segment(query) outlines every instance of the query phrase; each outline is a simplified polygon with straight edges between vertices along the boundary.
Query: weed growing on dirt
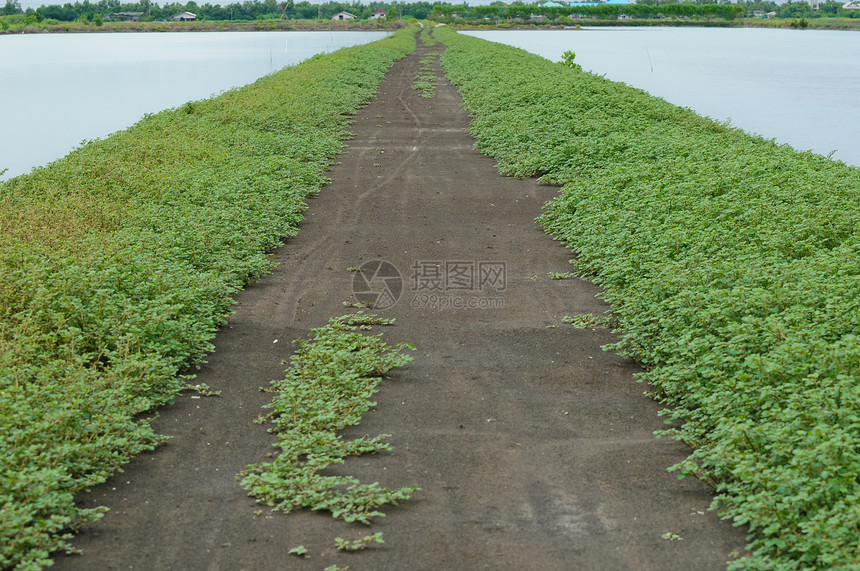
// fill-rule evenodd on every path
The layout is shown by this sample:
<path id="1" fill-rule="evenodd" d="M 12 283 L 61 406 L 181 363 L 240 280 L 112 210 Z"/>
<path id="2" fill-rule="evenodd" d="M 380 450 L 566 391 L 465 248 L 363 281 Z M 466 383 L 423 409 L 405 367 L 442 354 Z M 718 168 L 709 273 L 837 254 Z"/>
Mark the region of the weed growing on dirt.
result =
<path id="1" fill-rule="evenodd" d="M 560 273 L 558 272 L 548 272 L 547 275 L 553 280 L 561 280 L 576 276 L 576 274 L 569 272 Z"/>
<path id="2" fill-rule="evenodd" d="M 444 27 L 433 34 L 447 46 L 441 62 L 450 80 L 458 86 L 472 118 L 472 130 L 482 151 L 498 159 L 501 171 L 514 176 L 536 176 L 565 187 L 540 218 L 546 229 L 577 253 L 575 269 L 600 284 L 623 333 L 617 348 L 648 367 L 642 378 L 654 385 L 658 399 L 672 407 L 664 413 L 683 428 L 664 432 L 695 448 L 689 459 L 674 468 L 680 476 L 692 475 L 711 485 L 717 494 L 714 506 L 738 525 L 749 524 L 752 554 L 732 564 L 733 569 L 860 569 L 860 237 L 860 169 L 749 135 L 623 85 L 565 67 L 517 49 L 459 35 Z"/>
<path id="3" fill-rule="evenodd" d="M 308 558 L 308 550 L 302 544 L 296 547 L 289 550 L 288 554 L 294 555 L 299 557 Z"/>
<path id="4" fill-rule="evenodd" d="M 436 46 L 438 43 L 433 37 L 429 28 L 423 28 L 420 33 L 420 39 L 423 45 L 430 47 Z"/>
<path id="5" fill-rule="evenodd" d="M 576 329 L 591 329 L 603 325 L 610 325 L 610 317 L 603 315 L 595 315 L 591 313 L 585 313 L 572 316 L 563 316 L 562 321 L 569 323 Z"/>
<path id="6" fill-rule="evenodd" d="M 210 388 L 206 383 L 200 383 L 195 385 L 189 385 L 185 388 L 192 390 L 196 392 L 201 396 L 219 396 L 222 392 L 219 390 L 214 390 Z"/>
<path id="7" fill-rule="evenodd" d="M 281 452 L 273 461 L 248 466 L 241 474 L 241 485 L 260 501 L 286 514 L 297 508 L 330 511 L 335 518 L 369 524 L 374 517 L 384 517 L 379 507 L 408 499 L 418 488 L 410 486 L 392 490 L 377 483 L 363 484 L 350 476 L 327 476 L 319 473 L 327 467 L 342 463 L 347 456 L 367 454 L 391 449 L 384 440 L 388 435 L 344 441 L 337 433 L 345 427 L 359 424 L 363 413 L 376 404 L 370 400 L 383 376 L 391 370 L 413 360 L 402 351 L 415 348 L 402 342 L 393 347 L 384 343 L 379 335 L 367 335 L 357 332 L 362 327 L 390 324 L 394 321 L 359 312 L 330 320 L 325 327 L 312 330 L 310 339 L 299 341 L 299 348 L 291 359 L 292 365 L 283 380 L 274 381 L 272 385 L 277 395 L 269 408 L 273 410 L 272 420 Z"/>
<path id="8" fill-rule="evenodd" d="M 101 482 L 140 451 L 152 449 L 163 440 L 139 414 L 174 398 L 190 380 L 176 373 L 197 366 L 212 348 L 210 341 L 231 310 L 233 293 L 272 267 L 269 251 L 295 232 L 308 198 L 323 186 L 329 161 L 340 151 L 351 114 L 372 97 L 391 64 L 415 48 L 414 28 L 379 42 L 319 56 L 221 96 L 149 116 L 136 125 L 103 140 L 87 143 L 60 161 L 0 184 L 0 433 L 0 568 L 36 568 L 50 564 L 50 552 L 71 548 L 67 540 L 80 525 L 105 513 L 104 509 L 78 509 L 73 494 Z"/>
<path id="9" fill-rule="evenodd" d="M 438 79 L 434 67 L 436 59 L 440 53 L 436 51 L 429 51 L 419 61 L 420 66 L 414 82 L 411 87 L 418 92 L 421 97 L 430 98 L 434 96 Z"/>
<path id="10" fill-rule="evenodd" d="M 338 550 L 347 551 L 356 551 L 363 550 L 373 543 L 382 544 L 384 543 L 382 531 L 352 541 L 346 540 L 340 537 L 335 537 L 335 544 Z"/>

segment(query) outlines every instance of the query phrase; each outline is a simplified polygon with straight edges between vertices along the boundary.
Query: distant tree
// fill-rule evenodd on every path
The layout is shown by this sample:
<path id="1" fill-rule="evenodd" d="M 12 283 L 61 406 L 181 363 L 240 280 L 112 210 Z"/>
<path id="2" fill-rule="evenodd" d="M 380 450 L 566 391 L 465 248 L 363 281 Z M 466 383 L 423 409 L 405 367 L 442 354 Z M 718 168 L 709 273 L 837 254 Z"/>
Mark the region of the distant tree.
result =
<path id="1" fill-rule="evenodd" d="M 23 12 L 19 0 L 6 0 L 5 6 L 0 11 L 0 15 L 8 16 L 22 14 Z"/>
<path id="2" fill-rule="evenodd" d="M 405 4 L 401 4 L 399 7 L 400 14 L 403 16 L 410 16 L 419 19 L 427 19 L 432 12 L 433 8 L 432 4 L 428 2 L 412 2 Z M 379 4 L 381 9 L 385 9 L 387 5 L 383 4 Z"/>

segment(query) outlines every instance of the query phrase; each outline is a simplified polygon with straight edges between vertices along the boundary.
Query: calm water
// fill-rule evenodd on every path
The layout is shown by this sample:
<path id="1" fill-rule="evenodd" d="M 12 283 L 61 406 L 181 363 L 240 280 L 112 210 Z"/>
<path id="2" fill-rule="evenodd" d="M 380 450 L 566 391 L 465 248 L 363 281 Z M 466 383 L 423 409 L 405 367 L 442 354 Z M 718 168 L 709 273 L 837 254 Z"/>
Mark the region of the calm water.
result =
<path id="1" fill-rule="evenodd" d="M 834 151 L 834 158 L 860 167 L 860 33 L 846 31 L 686 28 L 592 28 L 577 30 L 468 32 L 474 36 L 519 47 L 557 62 L 565 50 L 573 50 L 584 69 L 644 90 L 677 105 L 688 107 L 702 114 L 795 147 L 826 155 Z"/>
<path id="2" fill-rule="evenodd" d="M 226 33 L 187 33 L 8 35 L 0 36 L 0 170 L 9 169 L 0 179 L 17 175 L 61 157 L 85 140 L 100 138 L 133 124 L 145 114 L 156 112 L 244 85 L 285 66 L 295 64 L 317 53 L 369 42 L 387 36 L 386 32 L 230 32 Z"/>

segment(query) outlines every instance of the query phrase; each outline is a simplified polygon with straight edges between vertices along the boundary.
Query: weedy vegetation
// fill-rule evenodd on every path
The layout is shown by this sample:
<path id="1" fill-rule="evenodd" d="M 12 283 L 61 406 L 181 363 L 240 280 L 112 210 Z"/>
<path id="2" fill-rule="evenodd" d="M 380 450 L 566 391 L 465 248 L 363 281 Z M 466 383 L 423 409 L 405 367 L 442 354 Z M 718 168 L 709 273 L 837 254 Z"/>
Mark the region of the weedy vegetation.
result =
<path id="1" fill-rule="evenodd" d="M 273 381 L 271 390 L 277 394 L 269 408 L 281 452 L 273 461 L 247 466 L 241 475 L 241 485 L 260 501 L 285 513 L 301 508 L 329 511 L 335 517 L 345 521 L 369 524 L 374 517 L 384 517 L 379 507 L 408 499 L 418 488 L 411 485 L 392 490 L 377 483 L 363 484 L 353 477 L 320 474 L 329 466 L 340 464 L 349 456 L 374 453 L 391 448 L 384 440 L 388 435 L 344 441 L 338 434 L 343 428 L 359 424 L 363 413 L 376 405 L 371 399 L 383 377 L 391 370 L 413 360 L 404 351 L 415 347 L 401 342 L 393 347 L 383 342 L 380 335 L 370 335 L 359 332 L 376 325 L 389 325 L 394 321 L 359 312 L 333 319 L 324 327 L 312 330 L 310 339 L 299 341 L 299 348 L 291 358 L 291 366 L 284 379 Z M 367 539 L 381 543 L 381 533 Z M 348 542 L 341 549 L 350 549 L 356 542 Z"/>
<path id="2" fill-rule="evenodd" d="M 307 549 L 302 545 L 293 548 L 288 551 L 288 554 L 297 556 L 298 557 L 306 558 L 309 557 Z"/>
<path id="3" fill-rule="evenodd" d="M 547 275 L 553 280 L 562 280 L 567 279 L 572 277 L 576 277 L 576 274 L 569 272 L 548 272 Z"/>
<path id="4" fill-rule="evenodd" d="M 809 152 L 799 152 L 697 115 L 635 89 L 559 65 L 517 49 L 458 35 L 449 29 L 437 28 L 435 37 L 448 46 L 441 60 L 448 77 L 459 87 L 472 118 L 472 130 L 482 151 L 497 158 L 502 172 L 519 177 L 542 176 L 544 181 L 564 186 L 559 196 L 545 207 L 540 223 L 577 253 L 575 270 L 602 285 L 622 340 L 615 347 L 647 367 L 641 379 L 652 384 L 654 397 L 669 406 L 663 413 L 682 427 L 663 432 L 692 446 L 693 453 L 673 469 L 681 476 L 694 476 L 711 485 L 716 495 L 713 507 L 739 525 L 749 525 L 750 553 L 731 564 L 733 569 L 860 569 L 860 178 L 860 170 Z"/>
<path id="5" fill-rule="evenodd" d="M 570 323 L 575 329 L 593 329 L 599 326 L 609 326 L 611 322 L 611 317 L 604 315 L 595 315 L 591 313 L 586 313 L 573 316 L 563 316 L 562 321 L 566 323 Z"/>
<path id="6" fill-rule="evenodd" d="M 419 36 L 422 44 L 426 46 L 431 47 L 438 45 L 438 43 L 434 37 L 433 39 L 432 33 L 430 28 L 426 27 L 421 29 L 420 36 Z"/>
<path id="7" fill-rule="evenodd" d="M 413 89 L 418 92 L 420 96 L 428 99 L 434 96 L 438 80 L 436 72 L 434 68 L 434 64 L 439 54 L 437 51 L 431 51 L 424 55 L 419 61 L 420 66 L 418 72 L 412 85 Z"/>
<path id="8" fill-rule="evenodd" d="M 231 311 L 232 295 L 250 280 L 272 269 L 267 252 L 295 233 L 308 197 L 320 191 L 330 160 L 340 151 L 351 114 L 372 97 L 391 64 L 416 48 L 414 28 L 375 43 L 320 56 L 210 100 L 193 102 L 146 118 L 134 126 L 100 141 L 87 143 L 60 161 L 0 184 L 0 411 L 0 567 L 38 568 L 50 564 L 51 551 L 72 549 L 68 539 L 82 523 L 101 516 L 106 509 L 77 509 L 74 494 L 100 482 L 140 452 L 154 448 L 162 440 L 139 415 L 175 398 L 211 349 L 210 340 Z M 197 385 L 196 390 L 204 395 L 211 389 Z"/>
<path id="9" fill-rule="evenodd" d="M 412 85 L 413 89 L 418 92 L 421 97 L 428 98 L 432 98 L 435 94 L 438 79 L 435 68 L 435 64 L 440 52 L 434 50 L 426 53 L 419 61 L 419 70 Z M 429 29 L 423 29 L 420 35 L 423 45 L 434 46 L 439 43 L 431 37 Z"/>
<path id="10" fill-rule="evenodd" d="M 338 550 L 353 552 L 363 550 L 374 543 L 383 544 L 384 540 L 382 536 L 382 532 L 378 532 L 352 541 L 338 537 L 335 538 L 335 544 Z"/>

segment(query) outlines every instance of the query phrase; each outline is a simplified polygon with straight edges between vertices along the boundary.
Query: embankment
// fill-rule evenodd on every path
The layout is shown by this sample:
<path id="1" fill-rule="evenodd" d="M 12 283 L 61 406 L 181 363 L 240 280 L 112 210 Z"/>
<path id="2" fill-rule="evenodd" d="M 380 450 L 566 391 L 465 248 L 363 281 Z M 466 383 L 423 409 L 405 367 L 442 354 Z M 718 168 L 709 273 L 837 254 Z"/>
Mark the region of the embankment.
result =
<path id="1" fill-rule="evenodd" d="M 715 506 L 738 524 L 750 523 L 752 555 L 735 564 L 746 569 L 856 568 L 860 563 L 860 382 L 860 170 L 812 153 L 802 153 L 698 116 L 641 92 L 512 48 L 458 35 L 440 28 L 435 35 L 448 46 L 442 62 L 450 79 L 459 87 L 472 117 L 472 131 L 483 151 L 498 159 L 501 171 L 519 177 L 542 176 L 547 182 L 564 186 L 559 197 L 545 207 L 542 224 L 575 253 L 574 268 L 603 286 L 623 341 L 615 347 L 649 368 L 643 376 L 678 427 L 665 431 L 695 448 L 688 460 L 674 467 L 680 476 L 692 475 L 710 484 L 716 492 Z"/>
<path id="2" fill-rule="evenodd" d="M 68 534 L 102 511 L 76 509 L 73 494 L 103 480 L 139 452 L 153 448 L 161 439 L 139 415 L 167 402 L 187 386 L 188 372 L 201 362 L 218 327 L 231 312 L 232 295 L 248 282 L 272 268 L 267 252 L 295 233 L 308 197 L 319 191 L 331 159 L 340 151 L 350 115 L 372 98 L 391 63 L 415 49 L 414 30 L 405 30 L 384 41 L 323 55 L 213 99 L 188 103 L 179 108 L 147 117 L 132 128 L 84 145 L 60 161 L 0 185 L 0 408 L 4 417 L 0 430 L 0 567 L 49 564 L 50 552 L 67 547 Z"/>

